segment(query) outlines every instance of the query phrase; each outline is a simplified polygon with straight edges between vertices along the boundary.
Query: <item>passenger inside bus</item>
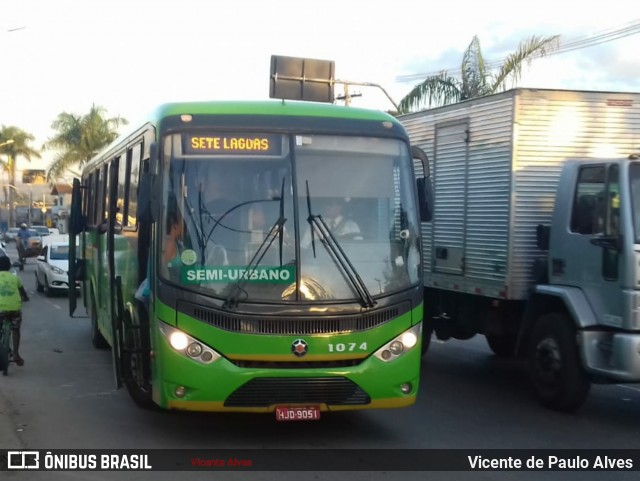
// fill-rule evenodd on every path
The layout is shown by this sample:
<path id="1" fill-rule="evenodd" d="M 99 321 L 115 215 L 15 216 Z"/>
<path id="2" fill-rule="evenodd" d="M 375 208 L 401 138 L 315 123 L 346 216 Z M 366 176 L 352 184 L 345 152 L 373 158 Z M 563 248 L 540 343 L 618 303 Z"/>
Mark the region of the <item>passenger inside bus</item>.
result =
<path id="1" fill-rule="evenodd" d="M 331 233 L 338 241 L 345 240 L 363 240 L 359 226 L 356 222 L 345 215 L 344 209 L 345 201 L 337 197 L 330 197 L 325 200 L 321 214 L 322 218 L 328 227 Z M 302 248 L 308 248 L 311 243 L 311 230 L 307 227 L 300 243 Z M 316 239 L 318 239 L 318 233 L 316 229 Z"/>
<path id="2" fill-rule="evenodd" d="M 220 250 L 216 246 L 221 246 L 228 250 L 232 249 L 237 242 L 237 234 L 241 228 L 239 216 L 241 212 L 237 207 L 239 202 L 235 197 L 234 191 L 238 192 L 234 187 L 235 180 L 232 175 L 220 170 L 208 169 L 200 186 L 200 221 L 202 222 L 204 239 L 207 244 L 213 244 L 208 250 L 218 253 L 213 258 L 207 254 L 207 258 L 213 262 L 217 259 L 214 264 L 207 263 L 207 265 L 223 265 L 227 263 L 226 255 L 223 261 L 219 254 Z"/>
<path id="3" fill-rule="evenodd" d="M 199 183 L 200 201 L 202 204 L 200 207 L 202 212 L 214 219 L 219 220 L 226 213 L 236 205 L 234 190 L 234 180 L 231 175 L 219 169 L 208 168 L 204 173 Z"/>
<path id="4" fill-rule="evenodd" d="M 167 230 L 164 242 L 164 250 L 163 259 L 168 268 L 180 267 L 180 255 L 182 248 L 184 225 L 182 218 L 176 210 L 170 210 L 167 215 Z"/>

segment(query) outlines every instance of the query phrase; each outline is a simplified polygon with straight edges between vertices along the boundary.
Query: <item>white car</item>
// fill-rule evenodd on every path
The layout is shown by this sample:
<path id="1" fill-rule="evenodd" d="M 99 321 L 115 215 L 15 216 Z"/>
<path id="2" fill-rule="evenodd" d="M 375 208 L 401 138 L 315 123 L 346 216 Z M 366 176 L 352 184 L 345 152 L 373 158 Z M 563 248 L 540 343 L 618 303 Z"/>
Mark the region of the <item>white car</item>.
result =
<path id="1" fill-rule="evenodd" d="M 0 241 L 0 257 L 9 257 L 6 251 L 6 245 L 4 241 Z"/>
<path id="2" fill-rule="evenodd" d="M 45 293 L 48 297 L 55 292 L 66 292 L 69 288 L 69 280 L 68 276 L 69 264 L 69 249 L 68 240 L 54 239 L 50 242 L 46 242 L 41 253 L 37 258 L 36 273 L 36 291 Z M 80 287 L 79 283 L 76 283 L 76 288 Z"/>

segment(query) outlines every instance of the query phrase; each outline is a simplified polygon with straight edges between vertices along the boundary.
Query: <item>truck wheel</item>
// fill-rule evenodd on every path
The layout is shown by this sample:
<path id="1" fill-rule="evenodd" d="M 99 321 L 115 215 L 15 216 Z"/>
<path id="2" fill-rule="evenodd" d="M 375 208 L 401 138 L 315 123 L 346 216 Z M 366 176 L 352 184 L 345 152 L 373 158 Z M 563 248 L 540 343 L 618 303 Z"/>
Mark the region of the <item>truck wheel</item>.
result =
<path id="1" fill-rule="evenodd" d="M 552 313 L 543 316 L 537 320 L 533 328 L 529 342 L 527 355 L 530 378 L 538 399 L 542 405 L 555 410 L 565 412 L 572 411 L 580 407 L 588 395 L 590 387 L 590 381 L 582 366 L 576 340 L 576 329 L 565 316 L 557 313 Z"/>

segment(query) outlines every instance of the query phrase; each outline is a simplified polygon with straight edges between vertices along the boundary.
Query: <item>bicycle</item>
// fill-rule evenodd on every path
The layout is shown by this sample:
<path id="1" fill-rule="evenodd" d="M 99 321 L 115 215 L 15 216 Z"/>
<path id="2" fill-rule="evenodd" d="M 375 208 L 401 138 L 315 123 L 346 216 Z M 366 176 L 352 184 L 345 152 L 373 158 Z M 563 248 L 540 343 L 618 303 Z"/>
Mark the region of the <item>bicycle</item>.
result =
<path id="1" fill-rule="evenodd" d="M 20 315 L 19 313 L 9 312 L 0 312 L 1 327 L 0 332 L 0 367 L 5 377 L 8 373 L 9 364 L 14 361 L 12 347 L 14 326 L 13 321 L 15 317 Z"/>

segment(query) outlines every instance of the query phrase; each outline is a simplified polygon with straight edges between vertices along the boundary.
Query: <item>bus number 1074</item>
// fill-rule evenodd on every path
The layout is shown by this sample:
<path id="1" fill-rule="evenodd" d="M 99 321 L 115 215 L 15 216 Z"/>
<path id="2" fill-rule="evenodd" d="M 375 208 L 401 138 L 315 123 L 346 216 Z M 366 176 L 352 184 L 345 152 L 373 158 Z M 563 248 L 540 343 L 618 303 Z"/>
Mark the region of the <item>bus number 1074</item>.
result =
<path id="1" fill-rule="evenodd" d="M 363 342 L 359 344 L 352 342 L 350 343 L 335 343 L 337 344 L 329 343 L 328 348 L 329 352 L 352 352 L 357 350 L 362 351 L 367 351 L 367 342 Z"/>

